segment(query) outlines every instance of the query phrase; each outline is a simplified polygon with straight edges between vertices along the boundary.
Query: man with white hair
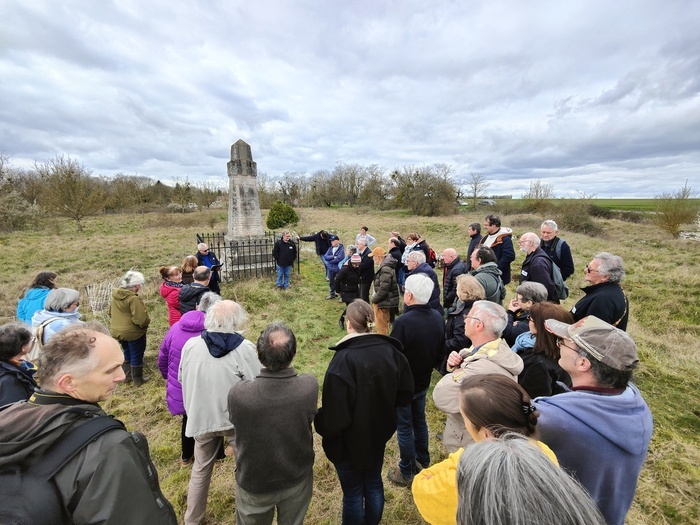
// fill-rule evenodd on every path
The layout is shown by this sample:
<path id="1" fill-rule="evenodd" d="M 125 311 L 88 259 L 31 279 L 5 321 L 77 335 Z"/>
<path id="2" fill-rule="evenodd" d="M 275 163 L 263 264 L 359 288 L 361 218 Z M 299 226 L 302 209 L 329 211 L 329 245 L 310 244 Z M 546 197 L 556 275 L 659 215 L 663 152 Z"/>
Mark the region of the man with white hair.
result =
<path id="1" fill-rule="evenodd" d="M 65 515 L 55 515 L 59 508 L 51 505 L 45 488 L 33 486 L 23 493 L 9 482 L 3 485 L 3 502 L 0 506 L 0 523 L 15 523 L 18 516 L 4 514 L 24 504 L 24 523 L 147 523 L 151 525 L 175 525 L 177 521 L 174 510 L 159 488 L 157 471 L 150 458 L 146 436 L 137 432 L 130 432 L 106 414 L 98 403 L 109 399 L 125 376 L 121 366 L 124 359 L 119 343 L 108 335 L 104 327 L 97 326 L 93 329 L 73 325 L 55 334 L 43 349 L 37 374 L 41 387 L 27 402 L 16 403 L 0 411 L 0 468 L 5 474 L 11 467 L 42 468 L 56 447 L 79 444 L 85 437 L 93 437 L 53 475 L 54 494 Z M 94 425 L 107 424 L 97 433 Z"/>
<path id="2" fill-rule="evenodd" d="M 189 340 L 182 349 L 179 377 L 182 387 L 184 407 L 188 417 L 185 434 L 195 439 L 194 462 L 187 497 L 187 508 L 184 521 L 186 525 L 200 524 L 204 519 L 209 486 L 222 436 L 233 436 L 235 432 L 228 413 L 228 394 L 232 386 L 243 380 L 253 380 L 259 373 L 262 366 L 256 354 L 255 344 L 245 339 L 240 332 L 248 317 L 244 309 L 235 301 L 225 300 L 213 304 L 206 314 L 204 322 L 205 331 L 199 336 Z"/>
<path id="3" fill-rule="evenodd" d="M 425 415 L 426 394 L 430 385 L 431 375 L 444 341 L 445 324 L 442 316 L 428 304 L 434 288 L 433 281 L 422 273 L 408 276 L 405 283 L 404 313 L 395 320 L 390 336 L 401 342 L 403 346 L 401 351 L 407 359 L 413 376 L 414 388 L 411 404 L 397 407 L 397 437 L 400 453 L 400 461 L 398 466 L 388 472 L 389 481 L 402 486 L 409 486 L 419 468 L 427 468 L 430 463 L 428 430 Z"/>
<path id="4" fill-rule="evenodd" d="M 220 295 L 220 291 L 218 272 L 221 266 L 220 262 L 213 251 L 211 251 L 206 243 L 199 243 L 197 247 L 198 251 L 195 255 L 197 258 L 199 266 L 205 266 L 211 270 L 211 276 L 209 284 L 210 290 Z"/>
<path id="5" fill-rule="evenodd" d="M 639 363 L 636 345 L 628 334 L 593 316 L 588 316 L 573 325 L 550 319 L 545 322 L 546 329 L 561 339 L 556 342 L 562 352 L 558 363 L 571 377 L 572 389 L 555 396 L 537 398 L 533 404 L 540 412 L 537 428 L 544 443 L 551 447 L 562 467 L 571 473 L 586 489 L 597 504 L 609 525 L 622 525 L 633 500 L 639 475 L 645 459 L 653 430 L 652 415 L 639 390 L 630 382 L 633 371 Z"/>
<path id="6" fill-rule="evenodd" d="M 454 304 L 457 298 L 457 277 L 468 272 L 467 265 L 462 261 L 454 248 L 447 248 L 442 252 L 444 265 L 443 276 L 443 305 L 446 310 Z"/>
<path id="7" fill-rule="evenodd" d="M 629 314 L 629 302 L 627 297 L 624 293 L 620 284 L 624 278 L 625 274 L 622 258 L 607 252 L 599 252 L 585 268 L 585 280 L 589 285 L 581 289 L 585 294 L 574 306 L 571 310 L 575 320 L 578 321 L 587 316 L 593 315 L 606 322 L 622 330 L 626 330 Z"/>
<path id="8" fill-rule="evenodd" d="M 534 232 L 527 232 L 521 236 L 518 243 L 520 250 L 526 253 L 526 257 L 522 265 L 519 283 L 530 282 L 537 282 L 544 285 L 547 290 L 547 299 L 552 302 L 559 304 L 559 298 L 557 293 L 552 275 L 552 261 L 540 246 L 540 239 Z"/>
<path id="9" fill-rule="evenodd" d="M 474 303 L 468 314 L 464 315 L 465 323 L 465 334 L 472 342 L 472 347 L 456 352 L 451 352 L 447 361 L 448 374 L 443 377 L 434 388 L 433 395 L 434 402 L 439 409 L 448 414 L 443 437 L 443 444 L 449 453 L 453 453 L 473 441 L 467 430 L 459 410 L 459 390 L 462 381 L 467 377 L 479 374 L 499 373 L 517 381 L 517 375 L 523 371 L 523 361 L 516 353 L 511 351 L 505 340 L 500 337 L 507 323 L 507 313 L 501 306 L 489 301 L 481 300 Z"/>
<path id="10" fill-rule="evenodd" d="M 430 278 L 434 286 L 428 304 L 442 316 L 444 314 L 444 310 L 440 302 L 440 288 L 437 276 L 434 270 L 426 261 L 426 257 L 422 250 L 416 250 L 409 253 L 406 260 L 406 266 L 409 272 L 408 275 L 416 275 L 423 274 Z"/>
<path id="11" fill-rule="evenodd" d="M 575 269 L 570 247 L 567 242 L 558 237 L 558 224 L 553 220 L 550 219 L 543 222 L 540 229 L 541 238 L 541 242 L 540 246 L 544 251 L 560 269 L 563 279 L 565 280 L 574 273 Z"/>

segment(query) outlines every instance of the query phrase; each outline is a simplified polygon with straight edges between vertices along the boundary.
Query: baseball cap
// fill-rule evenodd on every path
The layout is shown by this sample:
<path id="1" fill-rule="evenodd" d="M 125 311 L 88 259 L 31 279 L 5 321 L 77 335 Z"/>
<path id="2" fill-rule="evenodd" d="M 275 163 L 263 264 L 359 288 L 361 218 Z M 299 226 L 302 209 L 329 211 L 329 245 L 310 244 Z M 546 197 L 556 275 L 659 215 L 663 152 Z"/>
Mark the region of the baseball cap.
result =
<path id="1" fill-rule="evenodd" d="M 386 251 L 381 247 L 377 247 L 371 252 L 370 256 L 373 257 L 380 257 L 384 258 L 386 255 Z"/>
<path id="2" fill-rule="evenodd" d="M 572 340 L 582 349 L 598 361 L 616 370 L 625 371 L 632 370 L 639 361 L 635 343 L 627 333 L 609 324 L 594 316 L 588 316 L 573 324 L 568 324 L 552 319 L 545 320 L 545 326 L 548 331 L 562 338 L 567 338 Z"/>
<path id="3" fill-rule="evenodd" d="M 340 239 L 335 235 L 330 235 L 329 238 L 332 241 Z"/>

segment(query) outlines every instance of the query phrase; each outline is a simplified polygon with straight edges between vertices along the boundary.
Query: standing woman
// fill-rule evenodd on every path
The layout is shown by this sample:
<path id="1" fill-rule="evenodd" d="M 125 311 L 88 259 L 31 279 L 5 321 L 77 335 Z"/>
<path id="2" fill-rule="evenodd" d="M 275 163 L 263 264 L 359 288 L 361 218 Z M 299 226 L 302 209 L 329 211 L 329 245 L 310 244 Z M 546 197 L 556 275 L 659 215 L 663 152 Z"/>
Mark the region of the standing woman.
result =
<path id="1" fill-rule="evenodd" d="M 24 359 L 32 347 L 33 339 L 30 331 L 19 323 L 8 323 L 0 326 L 0 407 L 19 401 L 27 400 L 38 387 L 33 377 L 37 367 Z"/>
<path id="2" fill-rule="evenodd" d="M 348 305 L 346 315 L 347 335 L 330 349 L 336 352 L 330 363 L 325 376 L 322 397 L 322 405 L 315 419 L 314 426 L 323 439 L 322 443 L 326 456 L 335 466 L 343 492 L 342 524 L 347 525 L 361 524 L 374 525 L 380 522 L 384 505 L 384 491 L 381 473 L 386 443 L 396 431 L 397 423 L 396 407 L 408 404 L 413 396 L 413 381 L 408 362 L 400 351 L 400 342 L 387 336 L 370 333 L 375 319 L 371 306 L 360 298 Z"/>
<path id="3" fill-rule="evenodd" d="M 374 237 L 368 233 L 368 226 L 362 226 L 359 233 L 357 234 L 355 244 L 357 245 L 360 240 L 364 240 L 367 247 L 371 247 L 376 241 Z"/>
<path id="4" fill-rule="evenodd" d="M 128 271 L 121 279 L 118 288 L 113 289 L 109 313 L 111 320 L 110 334 L 120 343 L 124 354 L 123 368 L 126 376 L 125 382 L 130 382 L 133 377 L 134 386 L 140 386 L 149 379 L 143 377 L 143 358 L 146 347 L 146 333 L 150 320 L 144 304 L 138 296 L 138 292 L 142 289 L 145 282 L 143 274 L 135 271 Z"/>
<path id="5" fill-rule="evenodd" d="M 34 313 L 44 308 L 45 299 L 50 290 L 56 288 L 55 280 L 58 274 L 48 271 L 39 273 L 28 287 L 23 291 L 21 296 L 17 305 L 16 316 L 18 320 L 30 325 Z"/>
<path id="6" fill-rule="evenodd" d="M 182 272 L 180 268 L 176 266 L 170 266 L 168 267 L 162 267 L 158 270 L 164 282 L 160 285 L 160 294 L 165 300 L 168 307 L 168 315 L 170 327 L 180 319 L 181 315 L 179 308 L 179 292 L 182 287 Z"/>
<path id="7" fill-rule="evenodd" d="M 183 259 L 181 270 L 182 275 L 181 280 L 182 284 L 191 284 L 194 282 L 193 275 L 195 269 L 198 265 L 198 259 L 194 256 L 188 256 Z"/>

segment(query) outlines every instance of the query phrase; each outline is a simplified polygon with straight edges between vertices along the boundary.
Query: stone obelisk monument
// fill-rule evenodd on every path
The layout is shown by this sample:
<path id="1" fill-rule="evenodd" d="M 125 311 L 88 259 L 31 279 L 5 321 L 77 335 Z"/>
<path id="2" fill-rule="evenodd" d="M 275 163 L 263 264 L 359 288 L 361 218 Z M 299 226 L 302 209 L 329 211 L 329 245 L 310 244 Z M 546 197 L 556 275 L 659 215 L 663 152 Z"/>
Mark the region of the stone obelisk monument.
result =
<path id="1" fill-rule="evenodd" d="M 264 236 L 264 232 L 256 184 L 257 180 L 257 166 L 252 157 L 250 146 L 242 140 L 238 140 L 231 147 L 231 159 L 227 164 L 227 171 L 229 179 L 229 199 L 227 240 L 239 240 L 252 237 L 256 238 Z"/>

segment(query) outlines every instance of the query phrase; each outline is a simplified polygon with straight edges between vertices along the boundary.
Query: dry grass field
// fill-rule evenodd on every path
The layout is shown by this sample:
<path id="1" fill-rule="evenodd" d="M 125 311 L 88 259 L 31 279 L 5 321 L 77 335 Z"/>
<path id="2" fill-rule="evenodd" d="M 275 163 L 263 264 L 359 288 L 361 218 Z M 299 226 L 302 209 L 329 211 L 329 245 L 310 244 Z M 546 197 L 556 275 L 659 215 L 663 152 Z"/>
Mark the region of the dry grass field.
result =
<path id="1" fill-rule="evenodd" d="M 560 231 L 572 247 L 578 273 L 570 281 L 572 295 L 564 304 L 569 308 L 581 295 L 582 269 L 596 252 L 607 251 L 623 256 L 628 274 L 623 286 L 630 299 L 631 316 L 628 330 L 639 346 L 641 365 L 635 379 L 654 414 L 655 431 L 628 524 L 695 523 L 700 522 L 700 400 L 700 242 L 672 239 L 649 224 L 634 224 L 613 220 L 596 220 L 605 234 L 596 238 Z M 165 492 L 182 518 L 190 469 L 179 465 L 179 420 L 169 415 L 164 402 L 164 385 L 155 363 L 158 347 L 168 328 L 166 305 L 158 293 L 158 266 L 180 263 L 184 255 L 195 252 L 195 232 L 223 231 L 227 225 L 224 211 L 174 215 L 149 214 L 99 217 L 86 220 L 84 234 L 77 234 L 72 224 L 54 221 L 42 232 L 20 232 L 0 236 L 2 266 L 7 269 L 0 276 L 0 318 L 11 321 L 19 294 L 37 272 L 48 269 L 59 273 L 58 285 L 84 290 L 85 285 L 112 280 L 131 267 L 145 273 L 148 283 L 142 294 L 151 314 L 146 365 L 152 380 L 140 389 L 122 385 L 104 408 L 124 421 L 129 428 L 146 432 Z M 276 319 L 285 321 L 297 334 L 300 349 L 294 364 L 298 371 L 314 373 L 321 381 L 332 352 L 326 349 L 343 335 L 336 324 L 342 306 L 334 301 L 323 301 L 328 287 L 311 243 L 301 243 L 301 273 L 293 273 L 290 291 L 276 292 L 273 279 L 223 284 L 222 296 L 242 303 L 252 317 L 246 334 L 254 342 L 263 326 Z M 384 245 L 390 230 L 419 232 L 437 252 L 451 246 L 463 254 L 467 247 L 466 225 L 483 219 L 483 213 L 476 212 L 440 218 L 415 217 L 401 211 L 379 212 L 363 209 L 299 210 L 301 221 L 295 231 L 304 235 L 322 228 L 335 230 L 345 244 L 351 244 L 360 226 L 368 225 L 372 234 Z M 341 490 L 332 466 L 325 458 L 317 435 L 314 496 L 306 519 L 309 524 L 340 524 Z M 234 458 L 228 458 L 216 466 L 209 500 L 207 524 L 233 523 L 235 505 Z M 393 487 L 387 481 L 384 524 L 423 524 L 408 490 Z M 503 215 L 503 224 L 513 228 L 516 234 L 538 230 L 542 217 L 531 215 Z M 442 416 L 429 400 L 428 413 L 431 437 L 441 430 Z M 389 441 L 384 471 L 399 461 L 396 440 Z M 436 438 L 430 437 L 434 463 L 446 456 Z M 524 254 L 519 253 L 513 266 L 516 276 Z M 84 298 L 80 309 L 91 318 Z M 513 296 L 515 286 L 510 284 L 508 300 Z"/>

